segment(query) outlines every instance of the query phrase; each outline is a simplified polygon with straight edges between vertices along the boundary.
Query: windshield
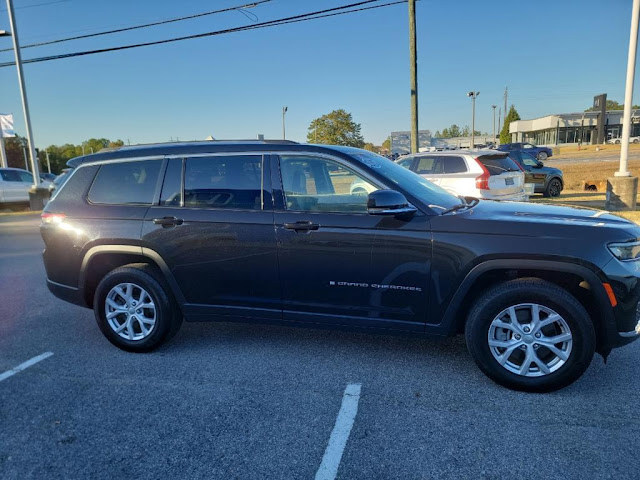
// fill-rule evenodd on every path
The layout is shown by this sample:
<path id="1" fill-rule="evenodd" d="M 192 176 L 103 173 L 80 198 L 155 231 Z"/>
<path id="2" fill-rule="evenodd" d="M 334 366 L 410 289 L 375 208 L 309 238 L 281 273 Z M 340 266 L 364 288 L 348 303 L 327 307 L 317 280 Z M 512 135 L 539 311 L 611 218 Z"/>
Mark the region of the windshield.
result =
<path id="1" fill-rule="evenodd" d="M 349 147 L 341 147 L 338 149 L 344 152 L 355 158 L 368 167 L 374 170 L 392 183 L 396 185 L 428 206 L 446 210 L 462 202 L 459 198 L 407 169 L 380 155 L 371 152 Z"/>

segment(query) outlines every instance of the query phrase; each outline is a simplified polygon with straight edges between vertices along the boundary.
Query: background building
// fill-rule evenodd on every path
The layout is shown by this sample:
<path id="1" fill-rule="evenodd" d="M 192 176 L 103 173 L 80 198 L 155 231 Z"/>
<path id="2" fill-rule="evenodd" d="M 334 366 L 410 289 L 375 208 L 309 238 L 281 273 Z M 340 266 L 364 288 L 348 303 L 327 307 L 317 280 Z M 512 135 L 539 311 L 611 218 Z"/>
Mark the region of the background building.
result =
<path id="1" fill-rule="evenodd" d="M 572 143 L 578 143 L 593 144 L 597 143 L 598 112 L 590 111 L 591 112 L 568 113 L 550 115 L 530 120 L 520 120 L 510 123 L 509 130 L 512 142 L 529 142 L 539 145 L 554 145 Z M 622 137 L 623 110 L 606 111 L 605 118 L 605 140 Z M 632 110 L 632 117 L 631 136 L 640 136 L 640 110 Z"/>
<path id="2" fill-rule="evenodd" d="M 396 153 L 400 155 L 411 153 L 411 131 L 399 131 L 397 132 L 391 132 L 390 139 L 391 137 L 391 152 L 392 154 Z M 431 132 L 428 130 L 419 130 L 419 148 L 426 148 L 431 146 Z"/>

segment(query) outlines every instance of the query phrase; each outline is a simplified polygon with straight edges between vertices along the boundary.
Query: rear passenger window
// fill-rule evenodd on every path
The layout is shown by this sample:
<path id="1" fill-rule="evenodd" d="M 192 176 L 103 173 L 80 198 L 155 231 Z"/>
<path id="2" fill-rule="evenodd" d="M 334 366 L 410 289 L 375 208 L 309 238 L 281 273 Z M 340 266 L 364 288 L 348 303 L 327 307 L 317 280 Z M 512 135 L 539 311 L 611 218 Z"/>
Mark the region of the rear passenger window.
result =
<path id="1" fill-rule="evenodd" d="M 194 208 L 239 209 L 260 210 L 262 207 L 262 156 L 219 156 L 190 158 L 186 159 L 184 189 L 184 206 Z"/>
<path id="2" fill-rule="evenodd" d="M 421 174 L 440 174 L 444 173 L 441 162 L 438 157 L 420 157 L 417 168 L 416 173 Z"/>
<path id="3" fill-rule="evenodd" d="M 444 167 L 444 173 L 448 174 L 467 172 L 467 168 L 463 158 L 455 156 L 443 156 L 439 158 L 443 161 Z"/>
<path id="4" fill-rule="evenodd" d="M 160 200 L 160 205 L 173 206 L 180 206 L 182 201 L 182 159 L 178 158 L 173 158 L 168 161 L 168 163 L 165 175 Z"/>
<path id="5" fill-rule="evenodd" d="M 91 203 L 98 204 L 118 205 L 133 204 L 152 204 L 160 171 L 162 160 L 154 160 L 108 163 L 101 165 L 88 194 L 88 198 Z"/>

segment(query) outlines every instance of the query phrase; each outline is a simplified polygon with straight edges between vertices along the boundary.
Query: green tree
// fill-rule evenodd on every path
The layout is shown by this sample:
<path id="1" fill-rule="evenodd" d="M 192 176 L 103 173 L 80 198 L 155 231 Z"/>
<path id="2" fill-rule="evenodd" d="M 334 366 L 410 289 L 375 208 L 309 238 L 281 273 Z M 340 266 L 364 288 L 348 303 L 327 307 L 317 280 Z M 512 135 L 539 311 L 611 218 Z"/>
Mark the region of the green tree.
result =
<path id="1" fill-rule="evenodd" d="M 606 102 L 606 109 L 607 111 L 612 110 L 622 110 L 624 109 L 624 105 L 617 102 L 617 101 L 608 99 Z M 600 108 L 597 108 L 592 106 L 584 110 L 585 112 L 596 111 L 600 111 Z M 632 109 L 640 109 L 640 106 L 636 105 L 632 105 Z"/>
<path id="2" fill-rule="evenodd" d="M 363 136 L 361 134 L 361 125 L 353 121 L 351 114 L 342 109 L 338 109 L 313 120 L 308 128 L 307 141 L 311 143 L 341 145 L 362 148 L 365 144 Z"/>
<path id="3" fill-rule="evenodd" d="M 388 137 L 387 138 L 382 144 L 381 149 L 383 150 L 390 151 L 391 145 L 391 139 L 392 138 Z"/>
<path id="4" fill-rule="evenodd" d="M 511 122 L 516 121 L 522 119 L 516 110 L 514 105 L 511 105 L 508 113 L 504 120 L 503 128 L 500 133 L 500 143 L 502 144 L 511 143 L 511 136 L 509 132 L 509 127 Z"/>
<path id="5" fill-rule="evenodd" d="M 443 129 L 442 132 L 436 132 L 435 138 L 450 138 L 462 136 L 462 132 L 459 126 L 453 123 L 450 127 L 446 128 Z"/>

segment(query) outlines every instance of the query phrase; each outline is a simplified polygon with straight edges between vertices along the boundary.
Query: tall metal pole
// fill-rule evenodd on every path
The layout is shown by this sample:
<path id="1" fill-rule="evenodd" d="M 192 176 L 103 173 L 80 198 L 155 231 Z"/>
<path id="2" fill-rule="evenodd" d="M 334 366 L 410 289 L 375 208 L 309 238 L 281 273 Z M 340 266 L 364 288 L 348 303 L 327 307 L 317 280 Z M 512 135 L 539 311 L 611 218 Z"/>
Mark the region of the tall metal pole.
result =
<path id="1" fill-rule="evenodd" d="M 3 169 L 8 167 L 8 161 L 4 144 L 4 139 L 3 135 L 2 128 L 0 128 L 0 165 Z"/>
<path id="2" fill-rule="evenodd" d="M 477 96 L 473 95 L 472 100 L 472 117 L 471 138 L 471 147 L 469 148 L 474 148 L 475 144 L 475 103 L 476 97 Z"/>
<path id="3" fill-rule="evenodd" d="M 47 164 L 48 172 L 49 173 L 51 173 L 50 160 L 48 150 L 45 151 Z"/>
<path id="4" fill-rule="evenodd" d="M 286 138 L 285 123 L 285 115 L 288 109 L 287 105 L 286 107 L 285 105 L 282 110 L 282 124 L 283 140 L 287 139 Z"/>
<path id="5" fill-rule="evenodd" d="M 497 105 L 492 105 L 493 115 L 493 140 L 495 143 L 496 139 L 496 109 Z"/>
<path id="6" fill-rule="evenodd" d="M 618 176 L 627 177 L 631 175 L 628 169 L 628 154 L 631 120 L 631 114 L 636 58 L 638 34 L 638 27 L 640 16 L 640 0 L 634 0 L 633 3 L 627 68 L 625 97 L 624 102 L 623 125 L 622 144 L 621 149 L 619 170 L 613 175 Z"/>
<path id="7" fill-rule="evenodd" d="M 509 87 L 505 86 L 504 99 L 504 118 L 506 119 L 508 111 L 508 88 Z"/>
<path id="8" fill-rule="evenodd" d="M 500 136 L 501 128 L 501 113 L 502 111 L 501 106 L 498 110 L 498 133 Z"/>
<path id="9" fill-rule="evenodd" d="M 408 0 L 409 16 L 409 37 L 410 69 L 411 108 L 411 152 L 416 154 L 419 150 L 418 107 L 417 65 L 416 29 L 415 0 Z"/>
<path id="10" fill-rule="evenodd" d="M 23 73 L 17 26 L 15 20 L 14 8 L 11 0 L 6 0 L 9 17 L 12 38 L 17 71 L 20 86 L 20 90 L 23 108 L 28 145 L 34 181 L 34 184 L 37 188 L 40 184 L 39 171 L 36 157 L 30 118 L 28 103 Z"/>

